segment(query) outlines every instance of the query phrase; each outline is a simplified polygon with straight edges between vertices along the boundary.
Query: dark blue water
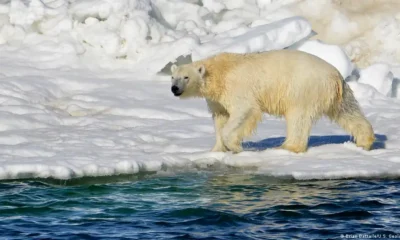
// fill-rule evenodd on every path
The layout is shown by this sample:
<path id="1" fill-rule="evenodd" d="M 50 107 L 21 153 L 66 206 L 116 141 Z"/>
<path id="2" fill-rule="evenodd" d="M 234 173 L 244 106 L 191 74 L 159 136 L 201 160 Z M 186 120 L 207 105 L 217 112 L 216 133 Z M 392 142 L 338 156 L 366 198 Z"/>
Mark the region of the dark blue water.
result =
<path id="1" fill-rule="evenodd" d="M 32 180 L 0 182 L 0 236 L 5 239 L 339 239 L 343 237 L 374 238 L 378 239 L 394 237 L 400 238 L 400 185 L 398 180 L 359 180 L 299 181 L 271 178 L 263 176 L 238 174 L 222 174 L 202 172 L 170 176 L 148 175 L 124 176 L 105 178 L 90 178 L 66 181 L 50 180 Z"/>

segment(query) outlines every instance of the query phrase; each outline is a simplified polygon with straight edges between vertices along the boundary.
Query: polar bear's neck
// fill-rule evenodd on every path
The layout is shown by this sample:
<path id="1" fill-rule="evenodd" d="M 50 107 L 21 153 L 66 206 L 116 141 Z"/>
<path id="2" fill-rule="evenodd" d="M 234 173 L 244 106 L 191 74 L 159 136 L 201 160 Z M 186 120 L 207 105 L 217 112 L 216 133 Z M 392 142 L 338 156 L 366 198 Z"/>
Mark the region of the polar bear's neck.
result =
<path id="1" fill-rule="evenodd" d="M 225 86 L 226 76 L 229 72 L 237 63 L 236 58 L 235 59 L 236 54 L 221 54 L 214 57 L 209 58 L 201 61 L 194 62 L 193 64 L 196 68 L 202 65 L 205 67 L 206 71 L 204 78 L 204 82 L 201 83 L 200 90 L 200 95 L 205 98 L 215 101 L 219 101 L 225 94 L 226 90 Z"/>

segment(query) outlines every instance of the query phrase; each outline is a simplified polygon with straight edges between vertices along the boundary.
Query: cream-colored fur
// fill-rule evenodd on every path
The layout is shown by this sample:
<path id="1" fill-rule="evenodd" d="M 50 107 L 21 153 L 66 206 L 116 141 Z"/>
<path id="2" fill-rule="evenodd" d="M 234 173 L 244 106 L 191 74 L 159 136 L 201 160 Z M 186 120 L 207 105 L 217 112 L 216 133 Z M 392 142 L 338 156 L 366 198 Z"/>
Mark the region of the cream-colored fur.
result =
<path id="1" fill-rule="evenodd" d="M 180 98 L 193 97 L 204 97 L 213 116 L 216 133 L 216 143 L 212 151 L 232 151 L 236 153 L 242 151 L 241 142 L 243 138 L 253 133 L 262 117 L 263 113 L 285 117 L 287 122 L 287 136 L 282 148 L 295 152 L 302 152 L 306 151 L 311 128 L 314 122 L 324 115 L 335 121 L 347 131 L 355 137 L 357 145 L 369 151 L 374 141 L 374 134 L 371 126 L 362 113 L 350 89 L 339 73 L 334 67 L 318 57 L 304 52 L 291 50 L 280 50 L 262 53 L 246 54 L 223 53 L 207 59 L 180 66 L 171 68 L 173 84 L 182 88 Z"/>

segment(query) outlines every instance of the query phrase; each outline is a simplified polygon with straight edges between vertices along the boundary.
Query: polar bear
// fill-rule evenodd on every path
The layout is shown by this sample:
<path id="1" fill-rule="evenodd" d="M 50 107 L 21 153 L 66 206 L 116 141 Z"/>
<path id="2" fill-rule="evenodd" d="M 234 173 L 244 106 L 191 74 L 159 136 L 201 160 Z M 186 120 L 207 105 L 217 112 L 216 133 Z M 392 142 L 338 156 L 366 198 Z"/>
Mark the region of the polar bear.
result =
<path id="1" fill-rule="evenodd" d="M 311 128 L 314 122 L 324 115 L 337 123 L 355 138 L 356 145 L 369 151 L 375 139 L 373 130 L 371 125 L 363 114 L 351 90 L 335 67 L 318 57 L 298 50 L 276 50 L 267 52 L 246 54 L 224 53 L 218 54 L 209 58 L 180 66 L 171 65 L 172 91 L 174 95 L 180 98 L 197 97 L 205 98 L 213 118 L 216 134 L 216 143 L 211 151 L 230 151 L 237 153 L 242 151 L 241 143 L 244 137 L 251 135 L 256 128 L 264 113 L 286 118 L 287 131 L 286 138 L 281 148 L 297 153 L 306 151 Z"/>

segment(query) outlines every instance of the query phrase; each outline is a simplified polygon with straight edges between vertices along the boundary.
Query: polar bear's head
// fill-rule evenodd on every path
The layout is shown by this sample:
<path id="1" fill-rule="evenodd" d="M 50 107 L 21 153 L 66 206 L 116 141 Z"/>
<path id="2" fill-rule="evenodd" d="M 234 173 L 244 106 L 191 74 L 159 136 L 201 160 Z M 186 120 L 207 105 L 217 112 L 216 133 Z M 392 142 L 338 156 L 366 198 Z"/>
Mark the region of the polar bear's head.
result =
<path id="1" fill-rule="evenodd" d="M 171 90 L 174 95 L 181 98 L 184 98 L 200 96 L 200 87 L 204 81 L 205 71 L 206 71 L 203 65 L 197 67 L 189 64 L 179 66 L 173 65 L 171 67 L 172 77 L 171 82 L 172 80 L 172 85 Z"/>

